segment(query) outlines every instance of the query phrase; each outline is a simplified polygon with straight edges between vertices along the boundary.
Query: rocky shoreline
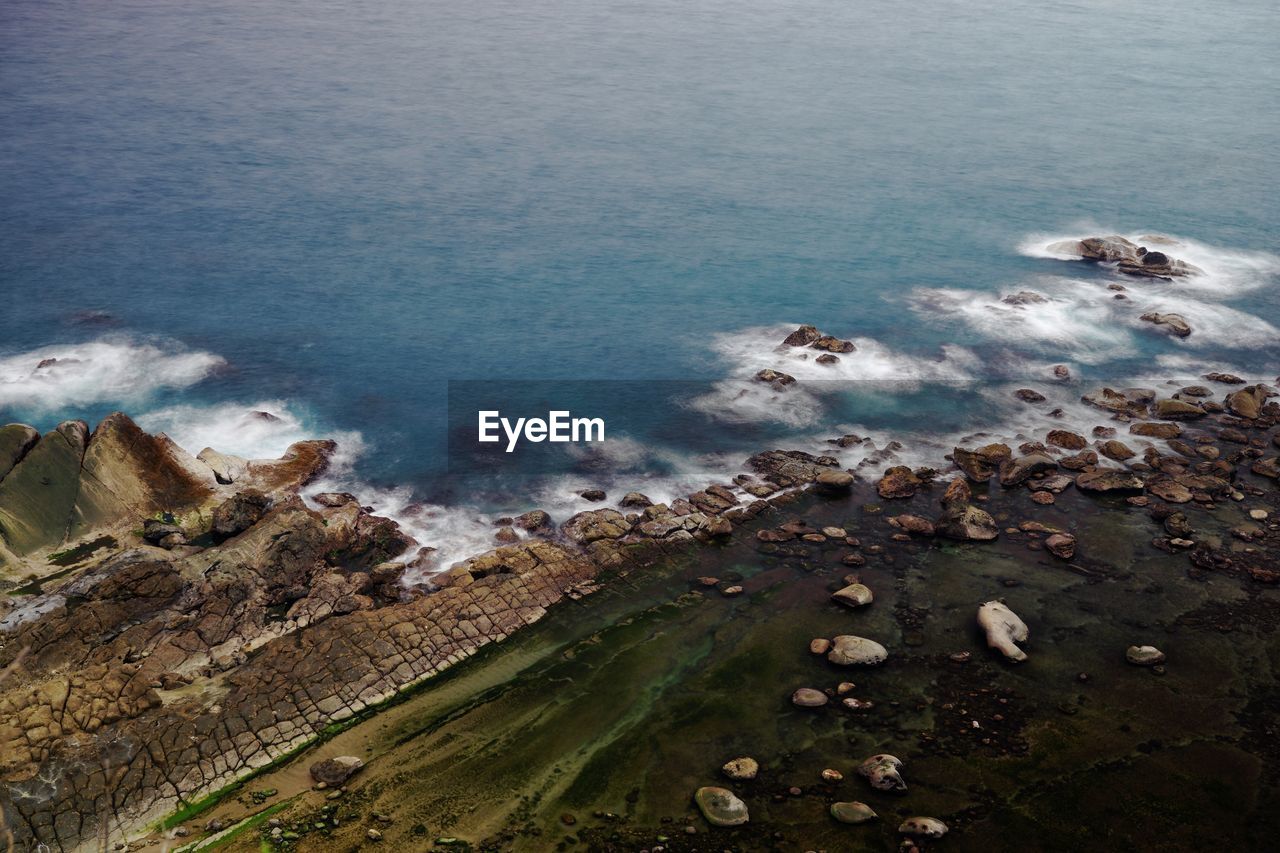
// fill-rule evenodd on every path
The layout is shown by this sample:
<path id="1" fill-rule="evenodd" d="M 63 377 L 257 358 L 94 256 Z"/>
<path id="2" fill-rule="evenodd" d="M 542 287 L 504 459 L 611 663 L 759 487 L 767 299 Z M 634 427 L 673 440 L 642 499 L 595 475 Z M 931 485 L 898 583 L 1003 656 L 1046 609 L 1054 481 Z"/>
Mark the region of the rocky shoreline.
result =
<path id="1" fill-rule="evenodd" d="M 1043 440 L 955 449 L 944 468 L 889 467 L 873 484 L 881 502 L 936 500 L 937 512 L 884 513 L 884 543 L 867 546 L 841 529 L 760 523 L 806 490 L 836 502 L 849 501 L 859 480 L 833 457 L 776 449 L 749 458 L 744 474 L 663 506 L 631 492 L 614 508 L 584 511 L 558 525 L 540 510 L 504 522 L 498 547 L 436 574 L 429 586 L 405 587 L 404 570 L 431 553 L 345 494 L 302 496 L 335 449 L 330 442 L 302 442 L 277 461 L 240 460 L 207 449 L 194 458 L 163 436 L 147 435 L 123 414 L 111 415 L 91 433 L 83 422 L 69 421 L 43 436 L 20 424 L 0 428 L 0 575 L 7 591 L 0 609 L 0 779 L 0 808 L 20 850 L 37 841 L 59 850 L 124 849 L 170 815 L 188 818 L 230 786 L 302 750 L 334 729 L 543 617 L 555 603 L 591 593 L 608 573 L 624 574 L 745 531 L 765 554 L 798 543 L 839 546 L 841 564 L 856 568 L 932 538 L 979 543 L 1013 535 L 1085 575 L 1102 570 L 1107 555 L 1066 529 L 1034 519 L 1068 489 L 1095 496 L 1109 511 L 1144 512 L 1160 527 L 1150 544 L 1196 573 L 1215 572 L 1263 587 L 1279 582 L 1276 491 L 1279 408 L 1272 388 L 1211 371 L 1205 381 L 1162 395 L 1154 389 L 1096 389 L 1083 395 L 1100 420 L 1091 437 L 1046 425 Z M 1028 627 L 1001 603 L 989 602 L 978 617 L 993 647 L 1019 661 Z M 848 663 L 878 663 L 886 648 L 867 637 L 815 638 Z M 859 710 L 838 690 L 796 685 L 797 705 L 820 708 L 838 696 L 847 712 Z M 994 488 L 1017 501 L 1025 520 L 1013 526 L 983 509 Z M 784 344 L 847 353 L 846 343 L 803 326 Z M 938 818 L 917 815 L 903 833 L 923 844 L 938 834 Z M 1204 522 L 1235 506 L 1249 507 L 1248 516 L 1201 537 Z M 868 605 L 874 593 L 855 576 L 841 593 L 855 607 Z M 696 801 L 722 804 L 745 822 L 747 811 L 713 790 Z M 730 596 L 742 588 L 708 577 L 706 587 Z M 853 800 L 832 812 L 862 815 L 863 804 Z M 831 443 L 845 447 L 861 439 L 844 435 Z M 779 373 L 760 381 L 789 384 Z"/>

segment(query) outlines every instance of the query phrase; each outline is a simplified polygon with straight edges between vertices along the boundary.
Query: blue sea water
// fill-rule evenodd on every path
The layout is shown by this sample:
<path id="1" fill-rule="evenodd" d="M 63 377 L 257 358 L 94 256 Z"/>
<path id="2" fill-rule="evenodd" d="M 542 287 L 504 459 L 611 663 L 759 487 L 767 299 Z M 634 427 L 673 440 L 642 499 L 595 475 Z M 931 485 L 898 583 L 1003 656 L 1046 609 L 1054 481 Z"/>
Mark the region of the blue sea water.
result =
<path id="1" fill-rule="evenodd" d="M 336 434 L 362 449 L 356 464 L 365 483 L 406 486 L 425 501 L 466 501 L 447 473 L 448 380 L 669 380 L 744 378 L 769 361 L 781 327 L 806 322 L 860 343 L 840 379 L 953 379 L 1041 374 L 1056 361 L 1093 377 L 1226 365 L 1274 376 L 1280 361 L 1275 225 L 1280 219 L 1280 13 L 1273 2 L 918 2 L 526 0 L 339 2 L 332 0 L 5 0 L 0 22 L 0 415 L 48 426 L 72 414 L 94 419 L 121 406 L 191 442 L 218 441 L 246 452 L 293 434 Z M 769 418 L 767 401 L 729 421 L 708 416 L 733 404 L 665 389 L 651 401 L 627 408 L 616 427 L 634 451 L 708 449 L 817 427 L 821 417 Z M 1135 309 L 1110 302 L 1114 273 L 1038 256 L 1052 238 L 1110 233 L 1168 233 L 1194 241 L 1184 254 L 1213 274 L 1193 287 L 1128 282 Z M 918 387 L 877 390 L 840 415 L 852 423 L 928 422 L 955 409 Z M 1148 307 L 1185 312 L 1198 332 L 1174 341 L 1133 319 Z M 1015 316 L 992 301 L 1022 288 L 1052 294 L 1051 306 Z M 266 408 L 286 418 L 279 434 L 237 421 L 247 408 Z M 59 355 L 92 363 L 33 379 L 34 362 Z M 569 400 L 591 406 L 590 385 L 575 384 Z"/>

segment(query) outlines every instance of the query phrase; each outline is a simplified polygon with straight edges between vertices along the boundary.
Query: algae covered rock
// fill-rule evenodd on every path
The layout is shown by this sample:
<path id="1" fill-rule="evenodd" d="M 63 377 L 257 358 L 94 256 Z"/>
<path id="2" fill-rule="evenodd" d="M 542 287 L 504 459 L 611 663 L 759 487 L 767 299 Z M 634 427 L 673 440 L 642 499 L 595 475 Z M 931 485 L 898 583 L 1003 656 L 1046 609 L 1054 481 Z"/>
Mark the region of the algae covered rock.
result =
<path id="1" fill-rule="evenodd" d="M 694 801 L 706 820 L 714 826 L 729 827 L 742 825 L 749 821 L 749 812 L 746 804 L 728 789 L 714 786 L 701 787 L 695 792 Z"/>

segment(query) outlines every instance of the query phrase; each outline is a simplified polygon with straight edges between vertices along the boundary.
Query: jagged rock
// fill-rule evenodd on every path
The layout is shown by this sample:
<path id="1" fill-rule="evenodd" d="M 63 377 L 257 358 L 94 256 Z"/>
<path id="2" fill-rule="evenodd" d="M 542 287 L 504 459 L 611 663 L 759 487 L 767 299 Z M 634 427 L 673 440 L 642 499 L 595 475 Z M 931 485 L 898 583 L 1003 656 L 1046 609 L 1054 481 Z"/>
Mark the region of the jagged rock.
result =
<path id="1" fill-rule="evenodd" d="M 578 492 L 579 497 L 590 502 L 597 502 L 604 501 L 607 496 L 605 491 L 598 489 L 589 489 Z"/>
<path id="2" fill-rule="evenodd" d="M 582 545 L 604 539 L 616 539 L 626 534 L 631 526 L 622 514 L 612 509 L 589 510 L 575 515 L 562 525 L 561 530 L 570 539 Z"/>
<path id="3" fill-rule="evenodd" d="M 1096 465 L 1099 460 L 1098 454 L 1092 450 L 1088 450 L 1071 456 L 1064 457 L 1058 460 L 1059 465 L 1065 469 L 1073 471 L 1082 471 Z"/>
<path id="4" fill-rule="evenodd" d="M 1058 463 L 1050 457 L 1042 453 L 1035 453 L 1015 459 L 1009 458 L 1000 464 L 999 474 L 1001 486 L 1010 487 L 1022 484 L 1035 475 L 1049 472 L 1057 469 Z"/>
<path id="5" fill-rule="evenodd" d="M 830 807 L 830 814 L 838 822 L 846 824 L 860 824 L 868 822 L 877 818 L 877 813 L 864 803 L 857 801 L 849 801 L 845 802 L 835 802 Z"/>
<path id="6" fill-rule="evenodd" d="M 1037 403 L 1044 402 L 1047 398 L 1042 394 L 1032 389 L 1019 389 L 1014 392 L 1014 396 L 1021 401 L 1028 403 Z"/>
<path id="7" fill-rule="evenodd" d="M 1154 666 L 1164 663 L 1166 659 L 1166 655 L 1154 646 L 1130 646 L 1126 651 L 1126 659 L 1129 663 L 1140 666 Z"/>
<path id="8" fill-rule="evenodd" d="M 819 331 L 814 326 L 808 325 L 802 325 L 784 339 L 783 344 L 788 346 L 797 347 L 802 347 L 811 345 L 822 337 Z"/>
<path id="9" fill-rule="evenodd" d="M 1141 478 L 1130 472 L 1114 469 L 1099 469 L 1094 471 L 1082 473 L 1076 479 L 1075 486 L 1082 491 L 1103 492 L 1142 492 L 1145 488 L 1145 484 Z"/>
<path id="10" fill-rule="evenodd" d="M 909 498 L 914 495 L 923 482 L 911 469 L 905 466 L 894 466 L 887 469 L 877 485 L 877 491 L 882 498 L 889 499 Z"/>
<path id="11" fill-rule="evenodd" d="M 989 648 L 998 649 L 1007 659 L 1016 662 L 1026 661 L 1027 655 L 1015 644 L 1027 641 L 1029 634 L 1026 624 L 1000 600 L 985 603 L 979 608 L 977 618 L 978 625 L 985 632 Z"/>
<path id="12" fill-rule="evenodd" d="M 968 478 L 976 482 L 987 482 L 995 474 L 1002 462 L 1010 457 L 1012 452 L 1007 444 L 993 443 L 972 451 L 957 447 L 953 451 L 953 461 Z"/>
<path id="13" fill-rule="evenodd" d="M 1164 328 L 1171 333 L 1179 337 L 1188 337 L 1192 332 L 1192 328 L 1184 317 L 1178 314 L 1168 313 L 1149 312 L 1141 315 L 1140 320 L 1148 322 Z"/>
<path id="14" fill-rule="evenodd" d="M 1050 300 L 1038 293 L 1030 291 L 1020 291 L 1013 294 L 1006 295 L 1000 300 L 1005 304 L 1020 307 L 1033 304 L 1045 304 Z"/>
<path id="15" fill-rule="evenodd" d="M 747 464 L 755 472 L 768 481 L 784 488 L 802 485 L 813 482 L 822 472 L 830 467 L 819 462 L 819 457 L 800 451 L 773 450 L 757 454 L 749 459 Z"/>
<path id="16" fill-rule="evenodd" d="M 212 532 L 217 536 L 225 538 L 235 536 L 251 527 L 263 518 L 271 504 L 270 498 L 257 489 L 246 489 L 230 497 L 214 509 L 212 519 Z"/>
<path id="17" fill-rule="evenodd" d="M 955 480 L 948 488 L 943 500 L 944 510 L 935 527 L 936 532 L 946 537 L 963 541 L 990 541 L 998 538 L 998 526 L 990 514 L 983 510 L 968 503 L 971 496 L 968 488 L 964 480 Z"/>
<path id="18" fill-rule="evenodd" d="M 795 377 L 785 373 L 771 369 L 766 369 L 761 370 L 755 374 L 755 379 L 770 385 L 779 390 L 796 382 Z"/>
<path id="19" fill-rule="evenodd" d="M 877 642 L 861 637 L 848 635 L 834 637 L 831 651 L 828 654 L 828 659 L 831 663 L 839 665 L 863 665 L 867 666 L 878 665 L 887 659 L 887 650 Z"/>
<path id="20" fill-rule="evenodd" d="M 324 784 L 330 787 L 339 787 L 364 766 L 363 760 L 355 756 L 340 756 L 313 763 L 309 769 L 310 775 L 315 782 Z"/>
<path id="21" fill-rule="evenodd" d="M 68 533 L 68 523 L 79 495 L 81 466 L 88 439 L 88 426 L 82 421 L 66 421 L 39 439 L 0 483 L 0 533 L 10 550 L 19 555 L 63 542 Z"/>
<path id="22" fill-rule="evenodd" d="M 847 353 L 855 351 L 855 346 L 851 341 L 839 339 L 825 334 L 810 344 L 811 347 L 828 351 L 834 353 Z"/>
<path id="23" fill-rule="evenodd" d="M 1180 400 L 1172 399 L 1162 399 L 1156 403 L 1155 413 L 1156 417 L 1166 420 L 1185 420 L 1203 417 L 1206 413 L 1203 408 Z"/>
<path id="24" fill-rule="evenodd" d="M 1069 560 L 1074 556 L 1076 545 L 1076 538 L 1069 534 L 1056 533 L 1049 536 L 1045 541 L 1045 546 L 1048 551 L 1055 556 L 1061 559 Z"/>
<path id="25" fill-rule="evenodd" d="M 905 819 L 899 826 L 898 831 L 902 834 L 934 839 L 940 838 L 948 832 L 948 826 L 940 820 L 932 817 L 915 816 Z"/>
<path id="26" fill-rule="evenodd" d="M 1163 252 L 1149 250 L 1119 235 L 1092 237 L 1079 240 L 1062 241 L 1049 245 L 1047 250 L 1056 254 L 1075 255 L 1087 261 L 1110 263 L 1116 263 L 1119 271 L 1139 277 L 1170 278 L 1199 274 L 1204 272 L 1193 265 L 1181 260 L 1171 258 Z"/>
<path id="27" fill-rule="evenodd" d="M 758 762 L 752 757 L 740 757 L 729 761 L 723 765 L 722 770 L 728 778 L 738 781 L 752 780 L 757 777 L 759 769 Z"/>
<path id="28" fill-rule="evenodd" d="M 517 516 L 513 521 L 513 526 L 530 533 L 537 533 L 549 531 L 554 528 L 554 524 L 549 514 L 542 510 L 536 509 Z"/>
<path id="29" fill-rule="evenodd" d="M 1147 490 L 1153 495 L 1164 501 L 1175 504 L 1183 504 L 1191 501 L 1193 497 L 1191 490 L 1185 486 L 1171 479 L 1150 481 L 1146 485 Z"/>
<path id="30" fill-rule="evenodd" d="M 335 508 L 359 503 L 357 497 L 351 493 L 341 492 L 326 492 L 313 495 L 310 497 L 318 506 L 329 508 Z"/>
<path id="31" fill-rule="evenodd" d="M 816 364 L 827 365 L 832 365 L 837 363 L 841 360 L 836 355 L 829 353 L 825 353 L 818 356 L 815 360 Z"/>
<path id="32" fill-rule="evenodd" d="M 32 427 L 22 424 L 15 423 L 0 427 L 0 481 L 8 474 L 36 444 L 40 437 L 39 432 Z"/>
<path id="33" fill-rule="evenodd" d="M 861 583 L 852 583 L 832 594 L 831 598 L 837 602 L 850 607 L 862 607 L 872 603 L 874 596 L 870 588 Z"/>
<path id="34" fill-rule="evenodd" d="M 858 773 L 868 780 L 872 787 L 877 790 L 904 792 L 908 789 L 900 773 L 904 763 L 894 756 L 887 754 L 877 754 L 866 759 L 858 766 Z"/>
<path id="35" fill-rule="evenodd" d="M 704 818 L 714 826 L 728 827 L 741 825 L 749 822 L 749 811 L 745 803 L 729 790 L 719 787 L 710 786 L 700 788 L 695 792 L 694 799 Z"/>

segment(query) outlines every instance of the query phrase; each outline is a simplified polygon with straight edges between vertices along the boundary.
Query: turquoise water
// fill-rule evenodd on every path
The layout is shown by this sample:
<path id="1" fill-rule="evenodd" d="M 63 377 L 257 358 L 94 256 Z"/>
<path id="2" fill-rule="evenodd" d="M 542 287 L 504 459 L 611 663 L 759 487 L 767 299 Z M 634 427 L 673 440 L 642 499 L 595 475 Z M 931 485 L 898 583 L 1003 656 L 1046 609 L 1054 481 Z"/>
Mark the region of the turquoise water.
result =
<path id="1" fill-rule="evenodd" d="M 1095 377 L 1203 362 L 1268 372 L 1280 364 L 1274 235 L 1280 209 L 1275 151 L 1280 123 L 1279 17 L 1272 2 L 1195 3 L 859 2 L 385 2 L 76 2 L 9 0 L 0 9 L 0 414 L 48 425 L 71 413 L 93 418 L 122 405 L 193 442 L 212 434 L 244 452 L 258 447 L 233 423 L 202 433 L 191 425 L 268 402 L 294 432 L 362 437 L 362 478 L 448 499 L 445 404 L 447 379 L 717 379 L 769 356 L 772 326 L 809 322 L 861 344 L 841 379 L 1015 376 L 1061 360 Z M 1197 241 L 1187 255 L 1213 274 L 1192 288 L 1129 284 L 1191 317 L 1198 333 L 1182 343 L 1150 331 L 1107 301 L 1112 273 L 1033 256 L 1050 236 L 1164 232 Z M 982 299 L 1037 286 L 1057 299 L 1034 323 L 993 313 Z M 33 381 L 31 362 L 91 342 L 93 370 Z M 675 408 L 643 405 L 613 431 L 651 445 Z M 897 404 L 889 392 L 863 412 L 880 427 L 929 415 L 929 399 Z M 735 429 L 708 420 L 699 438 Z M 249 436 L 267 450 L 282 436 Z"/>

